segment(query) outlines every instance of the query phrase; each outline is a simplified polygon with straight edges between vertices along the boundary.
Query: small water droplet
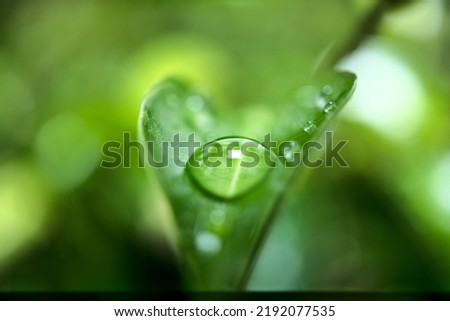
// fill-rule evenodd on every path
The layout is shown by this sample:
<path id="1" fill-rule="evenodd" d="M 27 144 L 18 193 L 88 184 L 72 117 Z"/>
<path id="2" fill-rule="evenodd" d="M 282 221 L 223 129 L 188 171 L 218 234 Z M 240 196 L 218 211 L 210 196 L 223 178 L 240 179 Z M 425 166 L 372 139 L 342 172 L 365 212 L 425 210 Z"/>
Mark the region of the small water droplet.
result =
<path id="1" fill-rule="evenodd" d="M 212 255 L 219 253 L 222 247 L 222 242 L 220 238 L 215 234 L 209 231 L 201 231 L 196 234 L 195 241 L 195 245 L 198 251 L 199 251 L 205 254 Z"/>
<path id="2" fill-rule="evenodd" d="M 225 213 L 223 210 L 219 209 L 212 211 L 209 217 L 211 223 L 216 226 L 221 226 L 224 224 L 226 217 Z"/>
<path id="3" fill-rule="evenodd" d="M 322 89 L 321 91 L 323 95 L 328 96 L 332 94 L 334 90 L 332 86 L 328 85 L 325 85 Z"/>
<path id="4" fill-rule="evenodd" d="M 326 113 L 330 113 L 336 109 L 337 107 L 337 105 L 335 101 L 330 101 L 326 103 L 324 107 L 324 112 Z"/>
<path id="5" fill-rule="evenodd" d="M 230 199 L 240 196 L 256 187 L 260 181 L 264 179 L 271 169 L 277 165 L 279 160 L 275 154 L 256 141 L 244 138 L 236 137 L 220 139 L 210 142 L 195 151 L 192 155 L 187 164 L 187 170 L 190 176 L 201 188 L 210 193 L 221 198 Z"/>
<path id="6" fill-rule="evenodd" d="M 191 95 L 193 96 L 189 96 L 186 101 L 186 107 L 193 112 L 198 112 L 202 110 L 205 104 L 204 100 L 201 96 L 197 95 Z"/>
<path id="7" fill-rule="evenodd" d="M 310 134 L 314 133 L 317 129 L 317 127 L 315 123 L 313 122 L 315 121 L 307 121 L 303 129 L 306 133 Z"/>
<path id="8" fill-rule="evenodd" d="M 296 145 L 295 142 L 291 141 L 292 142 L 289 142 L 283 146 L 282 155 L 283 155 L 285 159 L 289 161 L 294 159 L 294 149 Z"/>

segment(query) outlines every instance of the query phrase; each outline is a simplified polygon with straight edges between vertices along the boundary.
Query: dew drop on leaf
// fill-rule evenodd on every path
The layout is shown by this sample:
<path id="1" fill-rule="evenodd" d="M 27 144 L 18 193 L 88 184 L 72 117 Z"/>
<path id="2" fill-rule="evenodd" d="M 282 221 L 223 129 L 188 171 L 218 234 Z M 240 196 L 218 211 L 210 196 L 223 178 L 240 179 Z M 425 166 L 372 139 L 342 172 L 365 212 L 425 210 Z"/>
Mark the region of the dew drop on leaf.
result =
<path id="1" fill-rule="evenodd" d="M 324 107 L 324 112 L 326 113 L 330 113 L 336 109 L 337 107 L 337 105 L 335 101 L 330 101 L 326 103 Z"/>
<path id="2" fill-rule="evenodd" d="M 216 140 L 208 143 L 194 152 L 187 163 L 187 170 L 191 178 L 205 191 L 215 196 L 226 199 L 231 199 L 237 197 L 246 193 L 257 186 L 277 163 L 277 159 L 276 155 L 254 140 L 238 137 L 230 137 Z"/>
<path id="3" fill-rule="evenodd" d="M 310 134 L 314 133 L 317 129 L 317 127 L 315 123 L 313 122 L 315 121 L 307 121 L 303 129 L 306 133 Z"/>
<path id="4" fill-rule="evenodd" d="M 283 157 L 287 160 L 290 161 L 294 159 L 294 150 L 296 146 L 296 143 L 293 141 L 289 142 L 288 142 L 283 146 L 282 153 Z"/>
<path id="5" fill-rule="evenodd" d="M 325 85 L 322 89 L 322 91 L 321 91 L 324 96 L 330 96 L 334 91 L 333 87 L 329 85 Z"/>
<path id="6" fill-rule="evenodd" d="M 222 242 L 220 238 L 215 234 L 209 231 L 202 231 L 198 233 L 197 232 L 195 239 L 195 243 L 197 250 L 205 254 L 212 255 L 219 253 L 222 247 Z"/>

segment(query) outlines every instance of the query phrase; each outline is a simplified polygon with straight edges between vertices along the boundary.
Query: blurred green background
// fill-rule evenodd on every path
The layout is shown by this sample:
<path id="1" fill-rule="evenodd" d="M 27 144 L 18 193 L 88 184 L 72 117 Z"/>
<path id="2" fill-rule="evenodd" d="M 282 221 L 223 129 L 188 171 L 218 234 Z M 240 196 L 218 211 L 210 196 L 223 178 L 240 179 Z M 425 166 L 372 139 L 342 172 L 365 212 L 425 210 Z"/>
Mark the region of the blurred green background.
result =
<path id="1" fill-rule="evenodd" d="M 23 0 L 0 3 L 0 291 L 154 291 L 183 289 L 178 266 L 171 250 L 170 212 L 163 194 L 137 165 L 137 154 L 130 169 L 101 169 L 101 145 L 110 140 L 120 140 L 125 131 L 135 136 L 140 101 L 151 86 L 168 75 L 179 76 L 197 85 L 239 116 L 239 106 L 261 108 L 261 119 L 252 119 L 249 123 L 264 123 L 264 109 L 279 103 L 287 93 L 306 82 L 314 71 L 336 65 L 358 74 L 358 86 L 335 131 L 339 139 L 350 140 L 341 153 L 351 167 L 313 168 L 305 181 L 300 179 L 291 190 L 276 219 L 249 284 L 251 290 L 355 291 L 450 291 L 450 2 L 442 0 L 414 1 L 337 0 L 305 1 L 299 0 L 135 1 L 90 1 Z"/>

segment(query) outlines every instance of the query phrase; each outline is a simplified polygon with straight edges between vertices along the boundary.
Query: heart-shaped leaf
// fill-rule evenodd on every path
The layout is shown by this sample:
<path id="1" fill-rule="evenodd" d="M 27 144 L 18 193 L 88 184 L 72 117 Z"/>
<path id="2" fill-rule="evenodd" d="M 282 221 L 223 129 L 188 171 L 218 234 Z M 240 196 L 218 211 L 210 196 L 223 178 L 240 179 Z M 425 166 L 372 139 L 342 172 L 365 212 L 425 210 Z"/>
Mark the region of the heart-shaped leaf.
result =
<path id="1" fill-rule="evenodd" d="M 242 288 L 248 275 L 258 247 L 267 229 L 269 218 L 274 215 L 281 196 L 298 167 L 286 166 L 294 152 L 299 152 L 304 143 L 319 136 L 353 93 L 356 78 L 353 74 L 339 72 L 323 78 L 297 90 L 286 105 L 274 109 L 274 127 L 268 128 L 266 137 L 241 137 L 237 122 L 224 124 L 218 111 L 213 109 L 209 100 L 180 82 L 170 79 L 163 82 L 151 90 L 142 103 L 139 125 L 140 140 L 148 147 L 149 157 L 153 158 L 154 169 L 171 204 L 179 232 L 179 244 L 183 269 L 187 274 L 185 278 L 189 287 L 198 289 L 221 290 Z"/>

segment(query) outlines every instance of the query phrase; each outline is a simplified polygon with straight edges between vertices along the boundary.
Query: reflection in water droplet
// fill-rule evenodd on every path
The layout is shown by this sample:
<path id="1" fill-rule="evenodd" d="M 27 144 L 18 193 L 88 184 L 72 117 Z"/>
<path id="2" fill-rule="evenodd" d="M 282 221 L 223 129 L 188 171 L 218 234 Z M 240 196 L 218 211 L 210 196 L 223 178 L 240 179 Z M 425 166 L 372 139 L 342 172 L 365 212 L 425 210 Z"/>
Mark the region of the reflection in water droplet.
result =
<path id="1" fill-rule="evenodd" d="M 325 85 L 322 89 L 322 94 L 326 96 L 328 96 L 332 94 L 334 90 L 332 86 L 328 85 Z"/>
<path id="2" fill-rule="evenodd" d="M 264 179 L 271 169 L 277 165 L 278 158 L 275 154 L 267 149 L 259 143 L 253 140 L 237 137 L 233 138 L 225 138 L 210 142 L 195 151 L 187 164 L 187 170 L 191 178 L 201 187 L 208 192 L 214 195 L 222 198 L 231 199 L 239 196 L 255 188 L 260 181 Z"/>
<path id="3" fill-rule="evenodd" d="M 219 253 L 222 247 L 222 242 L 220 238 L 218 236 L 211 232 L 207 231 L 202 231 L 198 233 L 197 232 L 195 239 L 195 245 L 198 251 L 199 251 L 205 254 L 213 255 Z"/>
<path id="4" fill-rule="evenodd" d="M 310 134 L 314 133 L 317 129 L 317 127 L 315 123 L 313 122 L 315 121 L 309 121 L 305 124 L 304 128 L 303 128 L 306 133 Z"/>
<path id="5" fill-rule="evenodd" d="M 233 159 L 241 159 L 243 156 L 241 151 L 239 150 L 233 149 L 228 151 L 228 158 Z"/>
<path id="6" fill-rule="evenodd" d="M 186 107 L 190 110 L 194 112 L 198 112 L 202 110 L 203 108 L 205 103 L 202 97 L 198 95 L 193 95 L 189 97 L 188 97 L 186 101 Z"/>
<path id="7" fill-rule="evenodd" d="M 209 217 L 211 223 L 216 226 L 220 226 L 224 224 L 226 217 L 225 212 L 222 210 L 219 209 L 212 211 Z"/>
<path id="8" fill-rule="evenodd" d="M 324 107 L 324 112 L 326 113 L 330 113 L 336 109 L 337 107 L 337 105 L 335 101 L 330 101 L 326 103 Z"/>

